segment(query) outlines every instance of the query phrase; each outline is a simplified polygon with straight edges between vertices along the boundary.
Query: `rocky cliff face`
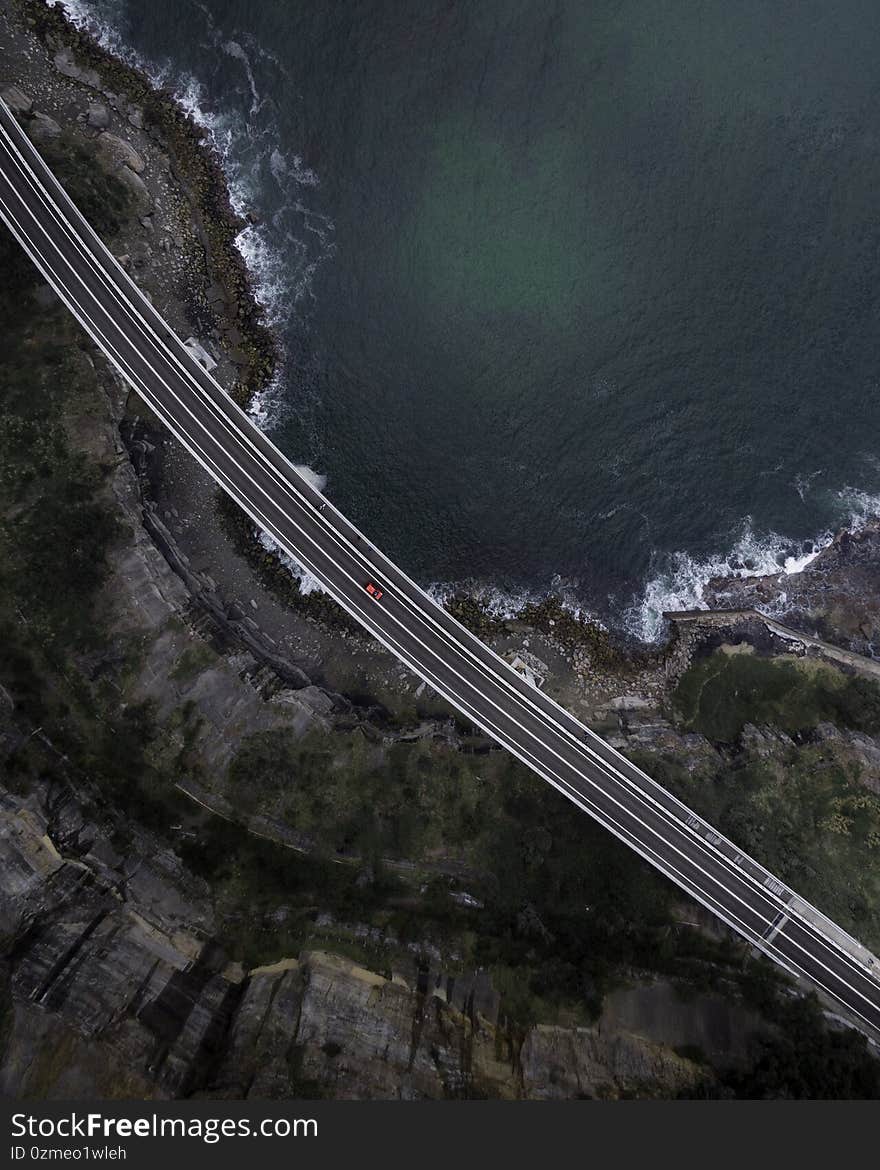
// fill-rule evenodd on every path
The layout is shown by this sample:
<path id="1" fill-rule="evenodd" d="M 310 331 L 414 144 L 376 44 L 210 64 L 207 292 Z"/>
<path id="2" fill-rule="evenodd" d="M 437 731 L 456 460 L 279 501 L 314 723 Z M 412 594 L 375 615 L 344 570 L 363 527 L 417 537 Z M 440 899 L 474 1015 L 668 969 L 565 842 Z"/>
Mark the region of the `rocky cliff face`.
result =
<path id="1" fill-rule="evenodd" d="M 669 984 L 645 984 L 609 996 L 599 1021 L 588 1027 L 512 1027 L 503 1017 L 485 971 L 447 976 L 435 966 L 374 970 L 322 949 L 280 947 L 277 961 L 246 971 L 216 941 L 224 928 L 213 891 L 172 853 L 132 825 L 124 844 L 67 783 L 42 781 L 26 792 L 15 790 L 13 766 L 0 799 L 0 1090 L 19 1097 L 286 1096 L 565 1098 L 698 1093 L 713 1078 L 708 1066 L 679 1054 L 676 1045 L 700 1050 L 720 1067 L 742 1055 L 761 1022 L 716 996 L 693 995 L 685 1008 Z M 75 666 L 84 681 L 105 680 L 114 706 L 150 705 L 158 727 L 155 756 L 173 760 L 174 783 L 210 808 L 292 845 L 292 835 L 246 815 L 220 782 L 243 739 L 254 733 L 366 726 L 371 713 L 337 692 L 366 693 L 360 678 L 381 679 L 383 702 L 406 711 L 423 687 L 383 659 L 369 677 L 354 656 L 380 656 L 341 640 L 285 639 L 271 623 L 271 598 L 257 592 L 248 567 L 235 561 L 218 589 L 217 547 L 184 545 L 187 526 L 202 533 L 211 497 L 194 494 L 204 507 L 183 516 L 170 498 L 153 507 L 138 476 L 156 429 L 130 425 L 123 445 L 118 423 L 132 409 L 123 390 L 97 362 L 94 400 L 65 422 L 73 445 L 108 473 L 102 482 L 129 534 L 110 551 L 107 582 L 95 609 L 108 643 Z M 61 124 L 79 126 L 83 141 L 101 155 L 103 169 L 126 180 L 140 212 L 119 242 L 120 258 L 182 334 L 194 329 L 220 351 L 234 344 L 246 296 L 211 259 L 209 209 L 190 200 L 156 124 L 144 132 L 145 93 L 134 103 L 121 93 L 53 41 L 50 64 L 4 11 L 3 32 L 17 35 L 16 56 L 29 63 L 15 102 L 38 140 L 57 138 Z M 700 736 L 679 736 L 651 710 L 667 682 L 658 659 L 624 681 L 591 665 L 595 694 L 588 704 L 578 690 L 576 710 L 593 712 L 621 730 L 620 746 L 672 753 L 696 776 L 720 766 L 718 752 Z M 380 728 L 383 740 L 437 738 L 459 747 L 456 730 L 428 717 L 411 727 Z M 40 729 L 4 719 L 9 698 L 0 687 L 0 763 Z M 547 612 L 541 654 L 558 674 L 565 666 L 556 610 Z M 231 390 L 249 379 L 244 354 L 219 370 Z M 524 654 L 530 627 L 517 630 L 501 647 Z M 358 679 L 350 686 L 325 681 L 333 654 L 337 678 Z M 43 313 L 53 302 L 41 288 L 34 296 Z M 278 625 L 288 631 L 292 615 L 278 606 Z M 872 744 L 862 736 L 858 748 L 868 759 Z"/>
<path id="2" fill-rule="evenodd" d="M 207 890 L 168 852 L 150 850 L 146 840 L 121 857 L 94 823 L 88 823 L 71 791 L 55 784 L 25 798 L 4 792 L 0 822 L 0 917 L 6 984 L 0 1090 L 16 1097 L 176 1097 L 195 1093 L 236 1098 L 323 1095 L 352 1098 L 427 1098 L 464 1097 L 551 1098 L 688 1094 L 708 1079 L 705 1067 L 608 1018 L 589 1028 L 537 1026 L 520 1035 L 482 1015 L 480 995 L 450 995 L 450 981 L 440 979 L 421 989 L 402 978 L 370 971 L 341 956 L 311 950 L 247 972 L 229 960 L 216 941 Z"/>

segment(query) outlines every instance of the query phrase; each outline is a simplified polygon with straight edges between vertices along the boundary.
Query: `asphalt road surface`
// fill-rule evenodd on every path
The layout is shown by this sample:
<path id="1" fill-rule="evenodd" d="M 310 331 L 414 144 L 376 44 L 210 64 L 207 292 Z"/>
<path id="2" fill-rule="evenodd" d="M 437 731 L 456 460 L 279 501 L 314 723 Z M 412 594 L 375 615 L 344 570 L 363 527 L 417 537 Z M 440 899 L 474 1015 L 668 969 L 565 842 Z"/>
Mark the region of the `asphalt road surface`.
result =
<path id="1" fill-rule="evenodd" d="M 263 530 L 308 570 L 349 614 L 466 717 L 753 945 L 840 1006 L 875 1042 L 880 1036 L 880 966 L 866 950 L 708 825 L 494 654 L 406 576 L 310 485 L 198 364 L 91 230 L 44 164 L 10 111 L 0 102 L 0 217 L 96 344 L 181 443 Z M 371 581 L 384 592 L 378 602 L 365 589 Z"/>

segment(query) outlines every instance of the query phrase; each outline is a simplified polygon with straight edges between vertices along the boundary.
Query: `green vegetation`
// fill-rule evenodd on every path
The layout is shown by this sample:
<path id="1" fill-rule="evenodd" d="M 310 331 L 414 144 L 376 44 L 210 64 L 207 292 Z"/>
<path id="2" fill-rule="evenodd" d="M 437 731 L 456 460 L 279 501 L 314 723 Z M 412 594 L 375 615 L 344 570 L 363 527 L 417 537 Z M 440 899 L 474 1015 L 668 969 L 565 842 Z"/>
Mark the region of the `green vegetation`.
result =
<path id="1" fill-rule="evenodd" d="M 16 245 L 2 232 L 0 253 L 5 278 L 0 299 L 6 346 L 0 393 L 0 683 L 13 696 L 20 743 L 6 761 L 6 780 L 20 790 L 68 773 L 90 781 L 102 816 L 148 826 L 180 852 L 185 864 L 209 883 L 225 948 L 250 966 L 311 944 L 326 945 L 382 971 L 395 959 L 395 949 L 318 926 L 318 915 L 328 910 L 339 922 L 365 923 L 407 947 L 430 942 L 465 968 L 488 967 L 504 996 L 503 1009 L 515 1033 L 535 1021 L 581 1022 L 597 1015 L 604 993 L 635 970 L 661 973 L 684 989 L 737 991 L 783 1027 L 761 1048 L 754 1068 L 726 1084 L 728 1091 L 750 1096 L 876 1095 L 876 1070 L 857 1038 L 827 1033 L 816 1007 L 790 1007 L 780 977 L 745 959 L 740 945 L 675 925 L 675 891 L 625 848 L 501 751 L 461 752 L 434 742 L 376 744 L 360 734 L 295 738 L 276 732 L 252 736 L 233 763 L 230 778 L 242 814 L 266 812 L 315 837 L 318 855 L 303 856 L 198 809 L 173 790 L 176 776 L 199 767 L 188 755 L 195 720 L 185 706 L 160 730 L 150 704 L 121 704 L 118 681 L 135 649 L 109 639 L 100 602 L 110 552 L 123 537 L 105 487 L 109 471 L 75 450 L 65 424 L 96 409 L 95 379 L 75 327 L 61 308 L 37 310 L 32 298 L 38 280 Z M 803 889 L 832 880 L 846 902 L 837 917 L 866 918 L 880 896 L 863 857 L 879 843 L 876 799 L 866 796 L 850 766 L 809 744 L 782 767 L 748 758 L 727 774 L 695 780 L 677 762 L 669 765 L 669 782 L 707 802 L 727 829 Z M 875 727 L 878 707 L 872 690 L 805 674 L 792 685 L 751 680 L 760 711 L 796 712 L 806 686 L 815 712 L 833 710 L 851 726 Z M 736 688 L 722 665 L 680 687 L 679 702 L 691 727 L 722 719 L 723 705 L 709 686 Z M 59 160 L 80 203 L 101 199 L 89 162 L 74 149 Z M 181 682 L 208 666 L 212 652 L 197 643 L 179 659 L 173 676 Z M 108 232 L 124 213 L 111 188 L 107 203 L 90 211 Z M 302 1077 L 294 1052 L 290 1069 L 301 1094 L 321 1091 Z M 301 595 L 295 601 L 329 624 L 335 616 Z M 561 610 L 532 615 L 558 633 Z M 581 624 L 562 629 L 563 639 L 594 638 Z M 0 991 L 0 1045 L 9 1020 L 5 991 Z M 466 906 L 451 896 L 464 890 L 479 903 Z M 418 859 L 414 874 L 393 859 Z"/>
<path id="2" fill-rule="evenodd" d="M 95 641 L 90 603 L 106 574 L 106 551 L 120 534 L 116 515 L 102 501 L 102 487 L 109 469 L 92 463 L 69 445 L 65 422 L 84 408 L 94 390 L 94 373 L 83 352 L 84 339 L 68 314 L 59 306 L 40 308 L 33 296 L 39 282 L 32 265 L 5 229 L 0 237 L 0 266 L 4 274 L 0 303 L 6 343 L 0 374 L 0 596 L 6 600 L 17 596 L 19 603 L 3 616 L 37 632 L 44 651 L 56 644 L 60 654 L 74 646 L 81 651 Z M 85 150 L 64 136 L 44 148 L 48 159 L 80 205 L 107 236 L 116 232 L 131 206 L 128 193 L 119 181 L 98 171 Z"/>
<path id="3" fill-rule="evenodd" d="M 83 336 L 60 302 L 41 306 L 33 297 L 40 284 L 37 272 L 5 229 L 0 234 L 0 265 L 4 273 L 0 302 L 5 338 L 4 362 L 0 367 L 0 644 L 0 683 L 14 698 L 19 719 L 32 728 L 44 728 L 55 749 L 49 760 L 42 741 L 29 736 L 7 762 L 7 780 L 22 789 L 57 768 L 60 756 L 131 813 L 160 821 L 164 807 L 154 795 L 169 786 L 160 784 L 152 753 L 156 732 L 152 711 L 143 705 L 123 706 L 113 676 L 125 648 L 109 645 L 98 598 L 108 572 L 108 554 L 124 534 L 105 486 L 110 470 L 73 447 L 67 435 L 70 423 L 105 410 Z M 125 190 L 115 181 L 94 177 L 94 165 L 84 151 L 63 138 L 51 147 L 51 159 L 71 190 L 106 232 L 117 229 L 128 205 Z M 126 759 L 127 783 L 120 779 L 119 758 Z"/>
<path id="4" fill-rule="evenodd" d="M 859 769 L 842 749 L 834 750 L 830 745 L 781 745 L 767 755 L 743 751 L 708 775 L 693 776 L 674 758 L 643 753 L 634 756 L 638 763 L 755 858 L 875 950 L 880 946 L 880 799 L 861 784 Z"/>
<path id="5" fill-rule="evenodd" d="M 798 997 L 780 995 L 778 982 L 769 971 L 766 976 L 752 980 L 745 988 L 747 999 L 777 1028 L 755 1043 L 752 1061 L 747 1068 L 729 1072 L 722 1079 L 723 1094 L 748 1099 L 880 1099 L 880 1064 L 870 1053 L 865 1037 L 851 1030 L 828 1029 L 820 1005 L 814 995 Z"/>
<path id="6" fill-rule="evenodd" d="M 686 729 L 700 733 L 723 749 L 715 764 L 692 773 L 675 757 L 644 753 L 637 756 L 639 764 L 775 873 L 875 950 L 880 944 L 880 798 L 863 784 L 864 762 L 845 739 L 816 738 L 812 731 L 822 721 L 870 734 L 880 732 L 880 687 L 868 679 L 845 674 L 816 660 L 768 660 L 749 653 L 721 649 L 693 665 L 680 680 L 673 703 Z M 786 734 L 742 738 L 745 723 L 778 729 Z"/>
<path id="7" fill-rule="evenodd" d="M 0 306 L 7 337 L 20 337 L 21 344 L 8 347 L 0 373 L 0 589 L 5 597 L 20 597 L 18 621 L 38 624 L 48 638 L 83 646 L 91 640 L 90 599 L 105 577 L 106 550 L 119 533 L 116 518 L 99 500 L 105 469 L 93 465 L 67 444 L 64 414 L 75 409 L 84 384 L 94 383 L 94 376 L 78 347 L 77 330 L 60 310 L 53 311 L 51 325 L 24 291 L 36 285 L 32 270 L 17 244 L 5 232 L 0 239 L 0 259 L 5 277 Z"/>
<path id="8" fill-rule="evenodd" d="M 204 641 L 197 639 L 188 646 L 180 656 L 170 676 L 172 680 L 184 683 L 190 681 L 206 670 L 217 665 L 220 656 Z"/>
<path id="9" fill-rule="evenodd" d="M 269 732 L 252 736 L 232 764 L 233 804 L 250 812 L 263 812 L 313 836 L 325 858 L 357 856 L 387 883 L 400 882 L 388 858 L 417 859 L 416 879 L 426 887 L 421 898 L 397 896 L 390 917 L 387 903 L 375 903 L 369 921 L 391 927 L 402 942 L 432 940 L 446 951 L 457 951 L 463 965 L 489 967 L 505 991 L 505 1010 L 519 1021 L 586 1018 L 599 1009 L 602 995 L 631 967 L 661 971 L 690 988 L 712 987 L 740 962 L 738 949 L 674 927 L 672 888 L 588 818 L 574 815 L 569 806 L 506 753 L 467 754 L 434 742 L 373 744 L 358 731 L 347 737 L 313 734 L 297 741 L 287 733 Z M 483 905 L 477 909 L 460 905 L 450 895 L 461 888 Z"/>
<path id="10" fill-rule="evenodd" d="M 694 665 L 682 676 L 674 696 L 674 703 L 688 729 L 698 731 L 715 743 L 734 743 L 746 723 L 771 724 L 793 735 L 811 728 L 823 720 L 871 734 L 880 733 L 880 687 L 866 678 L 845 676 L 840 672 L 809 659 L 789 660 L 765 659 L 749 653 L 730 653 L 719 651 Z"/>
<path id="11" fill-rule="evenodd" d="M 104 240 L 114 237 L 132 213 L 132 199 L 128 188 L 115 176 L 107 173 L 97 166 L 91 152 L 65 132 L 58 139 L 41 144 L 40 151 L 79 209 Z"/>
<path id="12" fill-rule="evenodd" d="M 232 763 L 229 776 L 236 806 L 255 809 L 258 800 L 292 826 L 314 836 L 329 853 L 371 855 L 376 853 L 397 857 L 426 857 L 456 841 L 465 845 L 479 840 L 483 826 L 492 819 L 495 786 L 487 776 L 494 777 L 507 762 L 505 756 L 480 757 L 480 767 L 473 767 L 473 758 L 426 741 L 384 746 L 370 742 L 361 731 L 329 737 L 319 730 L 299 738 L 286 730 L 250 736 Z"/>

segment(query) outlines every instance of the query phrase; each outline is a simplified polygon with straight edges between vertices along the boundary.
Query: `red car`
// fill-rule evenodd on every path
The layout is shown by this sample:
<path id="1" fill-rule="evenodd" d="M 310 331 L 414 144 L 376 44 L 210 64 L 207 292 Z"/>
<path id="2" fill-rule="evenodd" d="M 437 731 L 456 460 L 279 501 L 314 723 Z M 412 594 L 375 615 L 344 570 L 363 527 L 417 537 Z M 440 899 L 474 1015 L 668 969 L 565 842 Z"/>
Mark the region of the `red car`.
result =
<path id="1" fill-rule="evenodd" d="M 381 589 L 372 582 L 366 582 L 365 587 L 366 591 L 377 601 L 381 599 L 383 595 L 383 590 Z"/>

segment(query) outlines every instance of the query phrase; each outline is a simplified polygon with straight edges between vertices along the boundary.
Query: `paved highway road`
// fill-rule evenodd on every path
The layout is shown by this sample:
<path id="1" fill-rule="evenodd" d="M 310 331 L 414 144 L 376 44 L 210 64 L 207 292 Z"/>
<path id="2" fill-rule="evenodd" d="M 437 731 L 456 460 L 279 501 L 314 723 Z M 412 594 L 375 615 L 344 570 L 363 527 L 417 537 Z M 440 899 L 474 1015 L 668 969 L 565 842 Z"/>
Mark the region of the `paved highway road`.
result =
<path id="1" fill-rule="evenodd" d="M 10 111 L 0 101 L 0 216 L 42 273 L 101 350 L 193 456 L 255 521 L 319 580 L 327 592 L 388 649 L 475 724 L 790 974 L 815 986 L 846 1011 L 870 1037 L 880 1038 L 880 966 L 870 953 L 550 699 L 526 681 L 422 591 L 307 482 L 192 357 L 89 227 L 44 164 Z M 385 591 L 380 602 L 373 599 L 364 588 L 372 580 Z"/>

